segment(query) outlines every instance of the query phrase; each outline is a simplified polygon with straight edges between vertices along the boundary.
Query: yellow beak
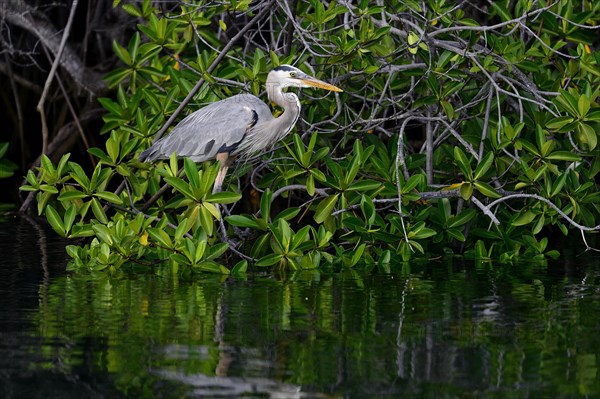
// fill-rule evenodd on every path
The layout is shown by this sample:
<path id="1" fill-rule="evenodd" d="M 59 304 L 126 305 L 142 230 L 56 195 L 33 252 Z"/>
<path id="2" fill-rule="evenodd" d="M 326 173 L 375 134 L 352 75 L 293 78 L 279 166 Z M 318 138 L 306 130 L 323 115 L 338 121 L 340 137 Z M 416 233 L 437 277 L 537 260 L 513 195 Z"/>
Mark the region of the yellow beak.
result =
<path id="1" fill-rule="evenodd" d="M 308 77 L 301 80 L 303 84 L 307 84 L 305 85 L 323 89 L 336 92 L 343 92 L 343 90 L 335 86 L 325 82 L 312 77 Z"/>

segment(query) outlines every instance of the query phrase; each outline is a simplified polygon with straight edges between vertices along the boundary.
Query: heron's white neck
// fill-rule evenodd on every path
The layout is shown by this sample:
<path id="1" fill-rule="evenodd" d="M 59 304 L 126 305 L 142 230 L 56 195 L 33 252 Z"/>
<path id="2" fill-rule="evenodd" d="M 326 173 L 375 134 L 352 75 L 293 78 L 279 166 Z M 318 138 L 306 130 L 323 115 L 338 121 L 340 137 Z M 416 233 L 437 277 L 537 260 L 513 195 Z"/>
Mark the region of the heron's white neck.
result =
<path id="1" fill-rule="evenodd" d="M 272 122 L 274 126 L 272 126 L 273 130 L 278 132 L 276 140 L 283 138 L 293 127 L 298 119 L 301 108 L 300 102 L 296 94 L 282 91 L 283 87 L 280 83 L 272 81 L 268 76 L 266 84 L 267 94 L 270 101 L 283 108 L 284 112 L 279 117 L 275 118 Z"/>

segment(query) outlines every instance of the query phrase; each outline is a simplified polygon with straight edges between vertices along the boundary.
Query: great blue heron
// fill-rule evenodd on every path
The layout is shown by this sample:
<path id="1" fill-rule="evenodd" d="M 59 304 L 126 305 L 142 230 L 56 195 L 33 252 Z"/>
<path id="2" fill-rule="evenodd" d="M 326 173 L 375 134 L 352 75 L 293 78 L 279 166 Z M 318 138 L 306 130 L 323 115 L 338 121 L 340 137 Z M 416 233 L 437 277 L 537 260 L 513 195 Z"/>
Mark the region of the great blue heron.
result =
<path id="1" fill-rule="evenodd" d="M 255 96 L 247 94 L 240 94 L 208 105 L 194 112 L 185 118 L 166 136 L 154 142 L 152 146 L 140 154 L 139 160 L 149 162 L 158 159 L 167 159 L 174 153 L 179 157 L 188 157 L 195 162 L 201 162 L 213 159 L 220 161 L 220 168 L 213 187 L 213 193 L 221 190 L 222 184 L 233 157 L 237 155 L 251 155 L 264 149 L 285 137 L 292 129 L 298 119 L 301 107 L 298 97 L 293 93 L 284 93 L 282 89 L 288 87 L 315 87 L 338 92 L 342 92 L 340 88 L 310 76 L 290 65 L 282 65 L 275 68 L 267 75 L 266 87 L 269 100 L 285 110 L 277 119 L 271 113 L 269 106 Z"/>

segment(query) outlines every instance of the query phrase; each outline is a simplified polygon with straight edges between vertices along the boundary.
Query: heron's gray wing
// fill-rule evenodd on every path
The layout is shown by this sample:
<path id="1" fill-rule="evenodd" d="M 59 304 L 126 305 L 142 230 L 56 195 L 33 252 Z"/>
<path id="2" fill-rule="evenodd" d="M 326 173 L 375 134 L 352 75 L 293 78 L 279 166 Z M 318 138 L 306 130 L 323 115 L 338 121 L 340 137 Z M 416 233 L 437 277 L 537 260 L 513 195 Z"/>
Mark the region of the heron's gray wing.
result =
<path id="1" fill-rule="evenodd" d="M 174 152 L 180 157 L 190 157 L 193 161 L 198 162 L 214 159 L 217 153 L 234 151 L 243 140 L 248 129 L 255 125 L 260 117 L 272 117 L 268 106 L 255 96 L 244 94 L 235 96 L 208 105 L 194 112 L 181 121 L 167 136 L 155 142 L 150 148 L 140 155 L 140 159 L 148 161 L 167 158 Z"/>

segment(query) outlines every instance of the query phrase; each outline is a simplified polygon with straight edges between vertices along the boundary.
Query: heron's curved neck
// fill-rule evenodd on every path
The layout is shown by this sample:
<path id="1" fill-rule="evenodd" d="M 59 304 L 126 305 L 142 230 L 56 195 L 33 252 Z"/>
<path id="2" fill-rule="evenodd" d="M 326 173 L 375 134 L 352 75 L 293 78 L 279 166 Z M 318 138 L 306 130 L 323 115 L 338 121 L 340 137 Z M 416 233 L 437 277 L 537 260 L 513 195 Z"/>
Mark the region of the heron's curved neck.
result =
<path id="1" fill-rule="evenodd" d="M 299 116 L 301 107 L 298 97 L 294 93 L 282 91 L 282 86 L 278 83 L 267 80 L 266 87 L 269 100 L 284 109 L 283 114 L 273 120 L 273 128 L 278 131 L 278 139 L 279 139 L 286 135 L 293 127 Z"/>
<path id="2" fill-rule="evenodd" d="M 280 83 L 274 82 L 267 80 L 266 84 L 267 92 L 268 97 L 270 101 L 276 104 L 282 108 L 286 111 L 297 108 L 299 112 L 300 104 L 298 98 L 294 93 L 282 91 L 283 87 Z"/>

